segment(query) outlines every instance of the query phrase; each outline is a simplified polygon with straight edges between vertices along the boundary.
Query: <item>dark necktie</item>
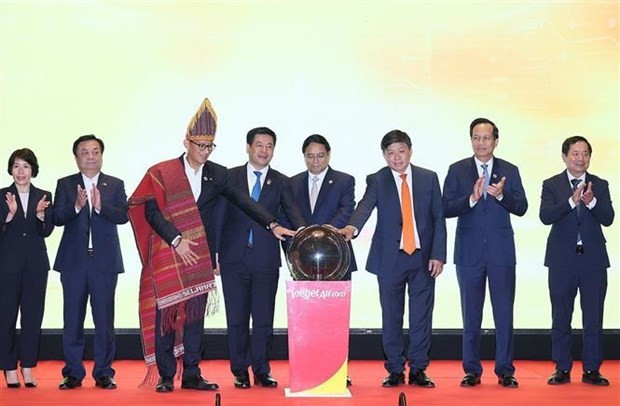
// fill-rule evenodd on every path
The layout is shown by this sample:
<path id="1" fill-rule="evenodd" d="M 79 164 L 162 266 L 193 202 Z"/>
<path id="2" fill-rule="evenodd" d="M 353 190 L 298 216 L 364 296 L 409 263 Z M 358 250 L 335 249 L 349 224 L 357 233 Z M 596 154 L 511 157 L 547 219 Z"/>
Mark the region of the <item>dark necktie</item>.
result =
<path id="1" fill-rule="evenodd" d="M 260 194 L 261 190 L 261 186 L 260 179 L 262 172 L 258 171 L 254 171 L 256 178 L 255 184 L 253 186 L 251 193 L 251 197 L 254 201 L 258 201 Z M 253 245 L 253 233 L 251 229 L 249 234 L 248 241 L 248 245 L 251 246 Z"/>
<path id="2" fill-rule="evenodd" d="M 581 181 L 580 179 L 573 179 L 572 178 L 571 183 L 573 186 L 572 188 L 573 192 L 577 190 L 578 186 Z M 578 201 L 576 205 L 578 216 L 581 208 L 581 201 Z"/>
<path id="3" fill-rule="evenodd" d="M 581 181 L 580 179 L 573 179 L 571 180 L 572 188 L 573 192 L 577 190 L 578 186 Z M 581 201 L 578 201 L 576 205 L 577 213 L 578 217 L 580 215 L 581 205 Z M 579 246 L 582 242 L 580 232 L 578 232 L 577 241 Z"/>

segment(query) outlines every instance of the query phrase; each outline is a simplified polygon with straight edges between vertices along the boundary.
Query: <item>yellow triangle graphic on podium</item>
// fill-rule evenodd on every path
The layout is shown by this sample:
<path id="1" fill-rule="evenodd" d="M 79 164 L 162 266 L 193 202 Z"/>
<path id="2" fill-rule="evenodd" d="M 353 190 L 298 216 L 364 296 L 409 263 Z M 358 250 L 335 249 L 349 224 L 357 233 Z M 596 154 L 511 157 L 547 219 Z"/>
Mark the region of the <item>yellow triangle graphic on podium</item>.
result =
<path id="1" fill-rule="evenodd" d="M 348 368 L 348 360 L 346 357 L 342 365 L 334 375 L 324 382 L 319 385 L 315 387 L 302 392 L 301 393 L 308 395 L 321 395 L 342 394 L 346 394 L 347 392 L 346 380 Z"/>

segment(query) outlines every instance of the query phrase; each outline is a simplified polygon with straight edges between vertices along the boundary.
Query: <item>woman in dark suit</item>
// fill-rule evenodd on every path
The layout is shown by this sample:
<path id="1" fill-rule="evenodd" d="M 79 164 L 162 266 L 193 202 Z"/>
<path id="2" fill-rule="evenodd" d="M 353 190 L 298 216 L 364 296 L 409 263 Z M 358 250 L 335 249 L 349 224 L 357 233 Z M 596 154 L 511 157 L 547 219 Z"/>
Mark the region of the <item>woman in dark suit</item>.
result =
<path id="1" fill-rule="evenodd" d="M 20 388 L 20 383 L 17 371 L 16 328 L 18 309 L 21 314 L 20 324 L 21 328 L 21 372 L 26 387 L 36 387 L 32 369 L 36 366 L 39 349 L 39 340 L 43 316 L 48 273 L 50 266 L 44 238 L 50 235 L 54 227 L 52 200 L 51 193 L 37 188 L 31 184 L 31 178 L 37 176 L 39 168 L 35 154 L 30 149 L 24 148 L 13 152 L 8 161 L 8 172 L 13 178 L 14 182 L 9 187 L 0 189 L 0 310 L 3 314 L 0 318 L 0 369 L 3 369 L 8 388 Z"/>

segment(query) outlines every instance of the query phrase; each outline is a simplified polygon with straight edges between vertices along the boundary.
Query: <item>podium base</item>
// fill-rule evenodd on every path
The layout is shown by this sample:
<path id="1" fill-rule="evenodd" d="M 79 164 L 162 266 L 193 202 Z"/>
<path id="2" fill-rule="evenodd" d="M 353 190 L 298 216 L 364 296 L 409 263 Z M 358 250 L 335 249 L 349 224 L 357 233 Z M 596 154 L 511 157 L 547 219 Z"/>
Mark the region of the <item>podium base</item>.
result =
<path id="1" fill-rule="evenodd" d="M 309 397 L 332 398 L 351 398 L 352 396 L 348 388 L 344 393 L 336 393 L 332 394 L 326 393 L 312 393 L 312 391 L 291 392 L 289 388 L 284 388 L 285 397 Z"/>

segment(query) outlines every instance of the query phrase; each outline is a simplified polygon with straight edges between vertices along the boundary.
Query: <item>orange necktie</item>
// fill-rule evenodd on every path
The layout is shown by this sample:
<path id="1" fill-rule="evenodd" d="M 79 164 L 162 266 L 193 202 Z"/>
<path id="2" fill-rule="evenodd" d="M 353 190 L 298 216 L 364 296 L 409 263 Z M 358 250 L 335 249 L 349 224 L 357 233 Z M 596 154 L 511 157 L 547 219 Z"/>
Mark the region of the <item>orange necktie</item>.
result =
<path id="1" fill-rule="evenodd" d="M 416 250 L 416 245 L 414 231 L 414 221 L 411 197 L 408 185 L 406 181 L 407 174 L 401 174 L 400 176 L 402 180 L 401 195 L 401 208 L 403 223 L 403 250 L 410 255 Z"/>

